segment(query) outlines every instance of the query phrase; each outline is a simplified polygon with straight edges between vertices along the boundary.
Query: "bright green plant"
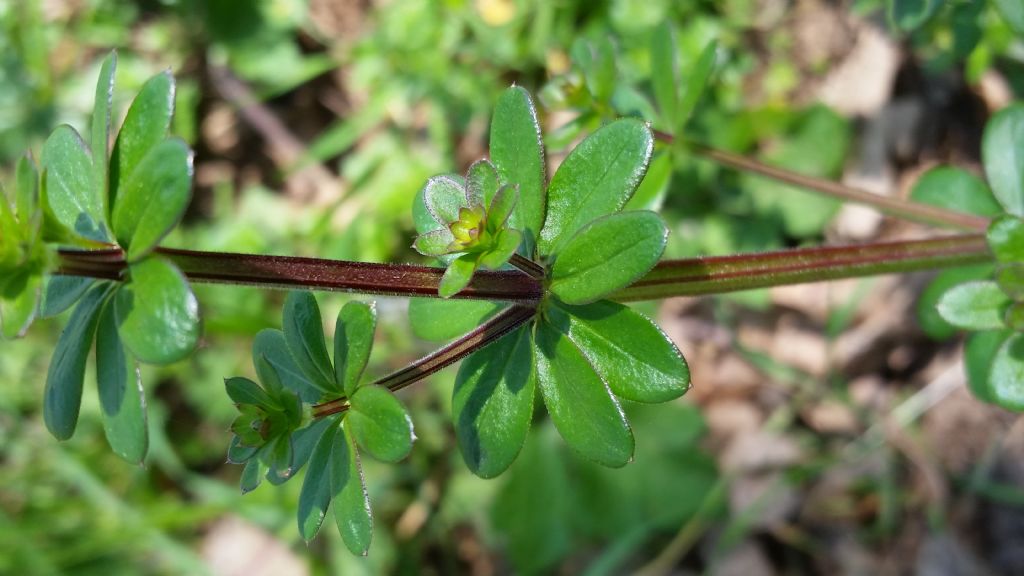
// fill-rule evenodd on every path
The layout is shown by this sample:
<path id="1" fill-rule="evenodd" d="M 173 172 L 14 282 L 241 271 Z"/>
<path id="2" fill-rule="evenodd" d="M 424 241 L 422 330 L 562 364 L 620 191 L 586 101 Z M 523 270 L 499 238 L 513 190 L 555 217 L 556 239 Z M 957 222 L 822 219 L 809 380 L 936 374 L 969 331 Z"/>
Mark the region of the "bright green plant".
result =
<path id="1" fill-rule="evenodd" d="M 714 69 L 715 45 L 705 48 L 683 90 L 678 90 L 671 30 L 655 34 L 652 57 L 668 67 L 667 80 L 654 83 L 656 125 L 675 132 L 675 137 L 633 117 L 613 118 L 617 104 L 614 46 L 580 44 L 574 50 L 585 80 L 576 96 L 595 110 L 586 121 L 601 124 L 572 149 L 548 182 L 545 176 L 544 143 L 532 97 L 521 87 L 508 88 L 498 100 L 490 128 L 490 158 L 471 165 L 468 174 L 431 177 L 413 207 L 417 250 L 447 268 L 163 249 L 159 242 L 178 222 L 191 197 L 191 151 L 183 141 L 168 136 L 175 83 L 167 73 L 144 84 L 110 149 L 111 97 L 117 57 L 112 53 L 101 70 L 88 147 L 71 127 L 58 127 L 43 147 L 41 173 L 27 157 L 17 167 L 14 203 L 5 201 L 0 211 L 4 335 L 21 335 L 36 313 L 53 315 L 75 306 L 50 362 L 43 417 L 54 437 L 68 439 L 76 427 L 88 354 L 95 344 L 97 378 L 106 434 L 114 451 L 133 463 L 144 459 L 147 448 L 145 403 L 137 363 L 167 364 L 182 359 L 194 349 L 200 333 L 199 308 L 188 282 L 241 283 L 292 289 L 285 302 L 282 329 L 259 332 L 252 347 L 257 382 L 237 376 L 224 382 L 237 411 L 228 459 L 243 465 L 242 490 L 286 482 L 306 467 L 298 511 L 299 533 L 311 540 L 332 506 L 339 531 L 352 553 L 368 553 L 373 523 L 360 457 L 394 462 L 408 455 L 414 440 L 411 418 L 393 393 L 461 360 L 452 399 L 454 426 L 463 458 L 471 472 L 488 479 L 506 471 L 526 443 L 539 396 L 554 427 L 576 454 L 612 468 L 632 461 L 636 442 L 621 402 L 662 403 L 682 396 L 690 386 L 689 369 L 678 349 L 654 322 L 623 303 L 681 295 L 721 293 L 789 283 L 985 263 L 998 261 L 997 282 L 966 284 L 942 297 L 938 310 L 954 325 L 985 330 L 980 337 L 996 357 L 984 378 L 992 400 L 1016 410 L 1024 407 L 1018 392 L 1024 384 L 1019 349 L 1021 274 L 1024 197 L 1021 108 L 1013 107 L 994 118 L 985 137 L 986 168 L 994 196 L 1007 214 L 990 225 L 988 240 L 976 233 L 913 241 L 663 261 L 670 229 L 658 214 L 633 202 L 651 170 L 657 140 L 671 147 L 659 155 L 669 159 L 697 151 L 724 164 L 881 208 L 898 215 L 975 230 L 989 225 L 994 203 L 978 196 L 989 189 L 955 171 L 930 176 L 919 203 L 882 199 L 749 161 L 680 138 Z M 453 342 L 400 370 L 369 381 L 364 377 L 376 325 L 374 307 L 355 301 L 344 306 L 337 319 L 331 358 L 316 301 L 308 289 L 417 297 L 409 311 L 416 333 Z M 968 370 L 978 372 L 977 351 L 976 338 L 968 348 Z"/>

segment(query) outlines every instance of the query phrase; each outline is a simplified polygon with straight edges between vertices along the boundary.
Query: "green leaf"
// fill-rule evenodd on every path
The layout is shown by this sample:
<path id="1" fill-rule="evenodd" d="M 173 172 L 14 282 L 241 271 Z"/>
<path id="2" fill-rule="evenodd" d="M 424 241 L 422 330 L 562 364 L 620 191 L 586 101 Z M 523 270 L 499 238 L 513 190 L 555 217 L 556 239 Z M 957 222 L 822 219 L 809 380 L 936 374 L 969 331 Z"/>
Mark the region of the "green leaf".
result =
<path id="1" fill-rule="evenodd" d="M 119 331 L 122 340 L 135 357 L 143 362 L 151 364 L 169 364 L 187 357 L 195 347 L 200 335 L 200 323 L 198 303 L 185 277 L 175 265 L 163 258 L 152 256 L 129 266 L 130 280 L 116 292 L 115 308 Z"/>
<path id="2" fill-rule="evenodd" d="M 596 218 L 618 211 L 630 199 L 646 172 L 653 148 L 653 138 L 646 124 L 636 119 L 621 119 L 604 126 L 583 140 L 565 159 L 552 179 L 548 189 L 548 210 L 540 241 L 540 253 L 545 256 L 558 253 L 563 244 L 581 228 Z"/>
<path id="3" fill-rule="evenodd" d="M 1016 216 L 1024 216 L 1024 104 L 1014 104 L 1003 109 L 989 120 L 984 131 L 982 146 L 982 154 L 986 175 L 994 195 L 1007 212 Z"/>
<path id="4" fill-rule="evenodd" d="M 584 71 L 588 88 L 597 102 L 608 104 L 615 90 L 617 74 L 615 56 L 615 49 L 609 37 L 603 36 L 592 45 L 592 56 Z"/>
<path id="5" fill-rule="evenodd" d="M 148 432 L 146 408 L 140 373 L 136 363 L 127 353 L 118 333 L 113 300 L 109 299 L 104 306 L 99 319 L 96 338 L 96 359 L 97 381 L 104 431 L 112 450 L 122 458 L 131 463 L 142 464 L 148 449 Z"/>
<path id="6" fill-rule="evenodd" d="M 237 405 L 252 405 L 266 409 L 281 410 L 282 406 L 276 399 L 271 397 L 259 384 L 245 377 L 233 377 L 225 379 L 225 387 L 228 397 Z"/>
<path id="7" fill-rule="evenodd" d="M 414 437 L 412 422 L 407 412 L 400 402 L 390 391 L 380 386 L 365 386 L 358 389 L 350 398 L 351 406 L 347 418 L 351 433 L 360 447 L 376 459 L 387 462 L 395 462 L 405 457 L 411 449 Z"/>
<path id="8" fill-rule="evenodd" d="M 119 132 L 112 152 L 109 179 L 109 206 L 113 209 L 117 204 L 125 185 L 151 149 L 161 143 L 167 137 L 173 113 L 175 88 L 173 76 L 168 70 L 149 79 L 142 87 L 131 105 Z"/>
<path id="9" fill-rule="evenodd" d="M 289 351 L 283 331 L 272 329 L 265 329 L 256 334 L 253 344 L 252 358 L 265 358 L 272 367 L 283 385 L 298 395 L 303 402 L 310 404 L 319 402 L 322 396 L 322 392 L 314 386 L 298 366 Z M 260 366 L 256 365 L 257 373 L 260 374 Z"/>
<path id="10" fill-rule="evenodd" d="M 338 315 L 334 339 L 336 380 L 342 384 L 346 396 L 352 396 L 366 367 L 372 348 L 376 325 L 376 309 L 374 304 L 353 301 L 346 304 Z"/>
<path id="11" fill-rule="evenodd" d="M 65 440 L 71 437 L 76 427 L 80 405 L 87 357 L 95 335 L 100 307 L 108 291 L 106 286 L 98 286 L 89 291 L 76 308 L 57 343 L 48 370 L 44 394 L 44 420 L 49 431 L 59 440 Z"/>
<path id="12" fill-rule="evenodd" d="M 471 165 L 467 173 L 466 184 L 467 196 L 471 204 L 477 204 L 485 206 L 489 206 L 492 200 L 499 189 L 499 182 L 497 170 L 493 164 L 486 160 L 479 160 Z"/>
<path id="13" fill-rule="evenodd" d="M 972 334 L 967 340 L 964 349 L 964 364 L 970 390 L 980 400 L 990 403 L 996 403 L 996 399 L 990 383 L 989 377 L 996 354 L 1012 333 L 1008 331 L 986 331 Z"/>
<path id="14" fill-rule="evenodd" d="M 481 255 L 479 259 L 479 265 L 487 269 L 497 270 L 504 266 L 516 252 L 522 241 L 523 236 L 520 231 L 512 229 L 504 229 L 499 233 L 493 246 L 489 251 Z"/>
<path id="15" fill-rule="evenodd" d="M 45 194 L 46 200 L 56 220 L 67 229 L 86 239 L 103 242 L 109 239 L 105 224 L 105 218 L 102 201 L 95 192 L 92 161 L 88 149 L 77 132 L 69 125 L 62 125 L 52 132 L 43 147 L 42 161 L 45 171 Z"/>
<path id="16" fill-rule="evenodd" d="M 292 435 L 292 442 L 294 450 L 293 473 L 297 473 L 310 459 L 316 446 L 320 440 L 328 430 L 328 428 L 337 427 L 338 423 L 337 419 L 328 417 L 315 420 L 307 426 L 296 431 Z"/>
<path id="17" fill-rule="evenodd" d="M 650 76 L 655 99 L 664 120 L 664 125 L 667 129 L 674 130 L 676 126 L 676 116 L 678 100 L 678 69 L 676 57 L 676 45 L 671 24 L 667 21 L 656 27 L 651 38 L 650 56 L 651 60 L 651 72 Z"/>
<path id="18" fill-rule="evenodd" d="M 126 257 L 129 262 L 135 261 L 149 253 L 178 223 L 190 201 L 193 169 L 191 151 L 185 142 L 176 138 L 170 138 L 153 146 L 145 157 L 141 159 L 132 175 L 123 181 L 112 214 L 112 225 L 119 244 L 126 249 Z"/>
<path id="19" fill-rule="evenodd" d="M 348 430 L 350 422 L 346 420 L 341 427 L 335 428 L 333 446 L 330 461 L 330 482 L 334 503 L 333 510 L 336 524 L 344 542 L 352 553 L 363 556 L 367 554 L 372 538 L 373 526 L 371 509 L 360 460 L 352 438 Z"/>
<path id="20" fill-rule="evenodd" d="M 599 218 L 582 228 L 564 244 L 552 266 L 550 290 L 565 302 L 572 304 L 582 304 L 595 301 L 608 294 L 628 286 L 652 269 L 664 251 L 668 235 L 667 226 L 655 212 L 636 211 L 613 214 Z"/>
<path id="21" fill-rule="evenodd" d="M 40 317 L 49 318 L 58 315 L 69 308 L 97 281 L 92 278 L 85 277 L 58 275 L 52 275 L 45 278 L 42 300 L 40 307 Z"/>
<path id="22" fill-rule="evenodd" d="M 659 210 L 663 203 L 671 182 L 673 171 L 673 159 L 671 154 L 663 152 L 654 155 L 647 173 L 633 196 L 624 207 L 624 211 L 639 210 Z"/>
<path id="23" fill-rule="evenodd" d="M 1024 262 L 1024 220 L 1018 217 L 1006 215 L 995 220 L 990 224 L 987 233 L 987 240 L 990 247 L 997 260 L 1004 262 Z"/>
<path id="24" fill-rule="evenodd" d="M 929 20 L 942 5 L 941 0 L 889 0 L 888 13 L 890 22 L 900 29 L 907 32 L 915 30 Z"/>
<path id="25" fill-rule="evenodd" d="M 117 62 L 117 52 L 112 50 L 104 60 L 97 80 L 91 124 L 91 149 L 93 161 L 93 175 L 95 191 L 103 207 L 103 214 L 107 215 L 110 208 L 107 204 L 108 197 L 108 181 L 110 136 L 114 82 Z"/>
<path id="26" fill-rule="evenodd" d="M 419 338 L 430 341 L 441 342 L 466 334 L 504 308 L 503 304 L 482 300 L 445 300 L 433 298 L 412 298 L 409 302 L 409 319 L 413 333 Z"/>
<path id="27" fill-rule="evenodd" d="M 227 462 L 233 464 L 240 464 L 245 463 L 253 459 L 252 457 L 258 452 L 259 448 L 251 446 L 244 446 L 240 437 L 233 435 L 227 452 Z"/>
<path id="28" fill-rule="evenodd" d="M 454 236 L 448 228 L 440 228 L 418 235 L 414 242 L 413 247 L 416 251 L 425 256 L 438 257 L 450 253 L 449 247 L 455 240 Z"/>
<path id="29" fill-rule="evenodd" d="M 618 397 L 636 402 L 659 403 L 674 399 L 684 394 L 690 386 L 690 373 L 685 359 L 672 341 L 654 322 L 624 305 L 609 301 L 601 301 L 585 306 L 554 306 L 549 309 L 549 320 L 577 346 L 599 376 Z"/>
<path id="30" fill-rule="evenodd" d="M 958 329 L 944 320 L 937 308 L 940 298 L 948 291 L 955 286 L 970 281 L 985 280 L 991 277 L 993 266 L 989 264 L 976 265 L 953 268 L 939 272 L 923 291 L 916 304 L 917 318 L 921 328 L 930 338 L 940 341 L 951 338 L 957 333 Z"/>
<path id="31" fill-rule="evenodd" d="M 991 370 L 989 374 L 989 386 L 994 402 L 1001 407 L 1016 411 L 1024 411 L 1024 334 L 1014 333 L 999 348 L 993 360 Z"/>
<path id="32" fill-rule="evenodd" d="M 975 281 L 958 285 L 946 292 L 938 302 L 938 311 L 947 322 L 959 328 L 969 330 L 997 330 L 1004 327 L 1003 316 L 1010 301 L 995 282 L 987 281 Z"/>
<path id="33" fill-rule="evenodd" d="M 717 42 L 711 41 L 704 47 L 698 60 L 686 80 L 682 95 L 677 110 L 677 120 L 674 126 L 675 133 L 681 144 L 684 129 L 704 92 L 713 73 L 716 60 L 717 48 Z"/>
<path id="34" fill-rule="evenodd" d="M 518 188 L 514 186 L 506 186 L 501 187 L 491 199 L 491 201 L 488 205 L 487 218 L 487 229 L 493 233 L 503 228 L 513 212 L 518 199 Z"/>
<path id="35" fill-rule="evenodd" d="M 546 198 L 544 189 L 545 173 L 544 151 L 541 130 L 533 102 L 528 91 L 521 87 L 513 86 L 504 91 L 496 104 L 490 130 L 490 155 L 503 185 L 518 186 L 519 197 L 511 223 L 512 227 L 523 231 L 526 238 L 525 248 L 527 255 L 532 253 L 545 218 Z"/>
<path id="36" fill-rule="evenodd" d="M 985 217 L 994 217 L 1003 211 L 986 184 L 975 175 L 960 168 L 943 166 L 928 170 L 914 184 L 910 196 L 912 200 L 953 210 Z"/>
<path id="37" fill-rule="evenodd" d="M 424 201 L 429 212 L 439 224 L 446 225 L 459 220 L 459 210 L 469 204 L 465 189 L 459 182 L 449 176 L 436 176 L 429 179 L 424 190 Z"/>
<path id="38" fill-rule="evenodd" d="M 334 370 L 328 354 L 324 337 L 322 319 L 316 299 L 311 293 L 303 291 L 291 291 L 287 296 L 283 313 L 283 331 L 290 353 L 296 364 L 303 372 L 311 384 L 326 393 L 341 393 L 342 389 L 335 381 Z"/>
<path id="39" fill-rule="evenodd" d="M 995 280 L 1000 288 L 1007 296 L 1016 301 L 1024 301 L 1024 263 L 1013 263 L 1001 267 L 996 271 Z"/>
<path id="40" fill-rule="evenodd" d="M 523 446 L 532 420 L 536 378 L 529 326 L 523 326 L 465 359 L 459 368 L 454 387 L 452 409 L 459 447 L 467 465 L 474 474 L 483 478 L 493 478 L 504 472 L 515 459 Z"/>
<path id="41" fill-rule="evenodd" d="M 1017 0 L 992 0 L 1000 14 L 1013 31 L 1019 36 L 1024 36 L 1024 4 Z"/>
<path id="42" fill-rule="evenodd" d="M 268 468 L 265 478 L 276 486 L 282 484 L 293 477 L 295 452 L 292 435 L 284 435 L 275 438 L 259 452 L 263 462 Z"/>
<path id="43" fill-rule="evenodd" d="M 537 324 L 535 336 L 537 379 L 549 414 L 560 434 L 571 447 L 583 456 L 606 466 L 621 467 L 631 460 L 634 448 L 634 439 L 622 409 L 586 359 L 574 344 L 545 321 Z"/>
<path id="44" fill-rule="evenodd" d="M 262 465 L 258 459 L 253 458 L 246 461 L 240 480 L 241 493 L 244 495 L 256 489 L 261 484 L 262 470 Z"/>
<path id="45" fill-rule="evenodd" d="M 466 254 L 457 258 L 451 262 L 440 280 L 438 293 L 443 298 L 448 298 L 458 293 L 469 284 L 476 269 L 478 256 L 475 254 Z"/>
<path id="46" fill-rule="evenodd" d="M 8 299 L 6 294 L 0 300 L 0 322 L 2 322 L 2 334 L 4 339 L 11 340 L 24 336 L 36 317 L 40 302 L 42 278 L 36 274 L 28 274 L 24 284 L 17 295 L 12 299 Z"/>
<path id="47" fill-rule="evenodd" d="M 338 423 L 335 419 L 335 426 L 324 430 L 312 454 L 300 494 L 297 511 L 299 531 L 304 540 L 308 542 L 314 538 L 319 530 L 326 514 L 332 498 L 331 473 L 330 461 L 334 449 L 335 431 Z"/>

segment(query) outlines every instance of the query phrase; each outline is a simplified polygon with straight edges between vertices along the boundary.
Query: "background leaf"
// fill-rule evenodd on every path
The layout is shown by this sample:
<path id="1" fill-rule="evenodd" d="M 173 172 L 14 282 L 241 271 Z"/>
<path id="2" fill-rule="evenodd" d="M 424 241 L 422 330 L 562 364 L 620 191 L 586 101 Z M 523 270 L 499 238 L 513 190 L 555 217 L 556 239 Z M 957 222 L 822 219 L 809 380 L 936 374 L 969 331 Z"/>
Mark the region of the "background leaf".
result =
<path id="1" fill-rule="evenodd" d="M 526 325 L 506 335 L 496 342 L 466 358 L 462 363 L 456 377 L 452 403 L 452 414 L 459 446 L 465 462 L 473 473 L 483 478 L 493 478 L 504 472 L 515 459 L 523 445 L 531 425 L 536 382 L 530 327 Z"/>
<path id="2" fill-rule="evenodd" d="M 550 312 L 551 322 L 577 346 L 599 376 L 618 397 L 636 402 L 655 403 L 665 402 L 683 395 L 690 387 L 690 374 L 686 362 L 676 346 L 654 322 L 624 305 L 609 301 L 601 301 L 585 306 L 553 306 Z"/>
<path id="3" fill-rule="evenodd" d="M 619 210 L 630 198 L 646 172 L 653 147 L 653 138 L 645 123 L 635 119 L 621 119 L 604 126 L 583 140 L 565 159 L 552 179 L 548 189 L 548 205 L 547 216 L 541 234 L 540 251 L 543 256 L 557 253 L 565 242 L 578 230 L 596 218 Z"/>
<path id="4" fill-rule="evenodd" d="M 996 404 L 1008 409 L 1018 411 L 1024 410 L 1024 335 L 1015 332 L 999 348 L 993 360 L 989 376 L 989 389 Z"/>
<path id="5" fill-rule="evenodd" d="M 677 49 L 671 24 L 665 22 L 655 28 L 651 38 L 651 82 L 656 102 L 664 120 L 663 126 L 669 130 L 674 130 L 676 126 L 676 114 L 678 102 L 678 93 L 679 77 L 676 54 Z"/>
<path id="6" fill-rule="evenodd" d="M 1018 216 L 1024 216 L 1024 144 L 1024 104 L 1015 104 L 1005 108 L 992 117 L 985 126 L 982 145 L 982 155 L 987 179 L 996 198 L 1008 213 Z"/>
<path id="7" fill-rule="evenodd" d="M 673 128 L 681 143 L 685 127 L 705 90 L 714 71 L 717 52 L 717 42 L 711 41 L 704 47 L 699 58 L 686 79 L 681 98 L 677 110 L 677 118 Z"/>
<path id="8" fill-rule="evenodd" d="M 17 295 L 10 299 L 7 294 L 2 294 L 0 300 L 0 322 L 4 339 L 10 340 L 24 336 L 36 317 L 40 305 L 42 278 L 37 274 L 25 274 L 24 283 L 18 282 L 20 286 Z M 11 287 L 9 285 L 5 287 L 5 291 Z"/>
<path id="9" fill-rule="evenodd" d="M 519 197 L 511 222 L 512 227 L 523 231 L 526 237 L 525 252 L 530 255 L 537 242 L 545 216 L 546 196 L 544 188 L 545 174 L 544 151 L 541 131 L 534 105 L 528 91 L 521 87 L 513 86 L 504 91 L 496 103 L 490 129 L 490 155 L 503 184 L 519 186 Z"/>
<path id="10" fill-rule="evenodd" d="M 107 293 L 107 286 L 97 286 L 88 292 L 76 308 L 56 345 L 48 370 L 44 394 L 44 420 L 49 431 L 59 440 L 67 440 L 73 435 L 77 422 L 81 400 L 86 361 L 94 339 L 101 304 Z"/>
<path id="11" fill-rule="evenodd" d="M 985 331 L 972 334 L 967 340 L 964 349 L 964 363 L 970 389 L 973 394 L 982 401 L 995 404 L 997 399 L 993 391 L 989 378 L 996 353 L 1013 332 L 1007 331 Z"/>
<path id="12" fill-rule="evenodd" d="M 379 386 L 365 386 L 358 389 L 350 399 L 351 407 L 347 416 L 348 425 L 353 437 L 361 448 L 375 458 L 387 462 L 395 462 L 405 457 L 411 449 L 414 436 L 411 419 L 399 400 L 388 390 Z"/>
<path id="13" fill-rule="evenodd" d="M 545 321 L 537 324 L 535 335 L 537 378 L 549 414 L 560 434 L 571 447 L 586 458 L 610 467 L 621 467 L 628 463 L 632 457 L 634 446 L 633 436 L 619 404 L 574 344 Z"/>
<path id="14" fill-rule="evenodd" d="M 918 28 L 931 18 L 942 5 L 941 0 L 889 0 L 888 14 L 890 21 L 901 30 L 909 32 Z"/>
<path id="15" fill-rule="evenodd" d="M 1024 36 L 1024 4 L 1016 0 L 993 0 L 993 2 L 1005 21 L 1007 22 L 1017 35 Z"/>
<path id="16" fill-rule="evenodd" d="M 629 285 L 651 270 L 664 252 L 669 231 L 663 220 L 655 212 L 637 211 L 613 214 L 599 218 L 583 227 L 564 244 L 551 268 L 550 291 L 566 302 L 572 304 L 588 303 Z"/>
<path id="17" fill-rule="evenodd" d="M 108 299 L 100 315 L 96 339 L 96 363 L 98 388 L 105 435 L 113 451 L 128 462 L 142 464 L 148 449 L 148 432 L 146 408 L 140 373 L 135 361 L 127 353 L 118 333 L 113 300 Z"/>
<path id="18" fill-rule="evenodd" d="M 86 239 L 102 242 L 108 241 L 103 204 L 95 190 L 92 160 L 85 144 L 78 133 L 68 125 L 62 125 L 52 132 L 43 147 L 42 162 L 45 172 L 45 193 L 47 202 L 57 221 L 69 230 Z"/>
<path id="19" fill-rule="evenodd" d="M 930 169 L 917 180 L 912 188 L 910 198 L 915 201 L 942 207 L 961 212 L 987 217 L 994 217 L 1003 211 L 986 184 L 978 177 L 962 168 L 943 166 Z"/>
<path id="20" fill-rule="evenodd" d="M 163 258 L 152 256 L 129 266 L 130 280 L 117 291 L 115 305 L 118 327 L 122 340 L 135 357 L 144 362 L 152 364 L 169 364 L 182 359 L 189 355 L 198 341 L 200 333 L 200 323 L 198 303 L 184 275 L 171 263 Z"/>

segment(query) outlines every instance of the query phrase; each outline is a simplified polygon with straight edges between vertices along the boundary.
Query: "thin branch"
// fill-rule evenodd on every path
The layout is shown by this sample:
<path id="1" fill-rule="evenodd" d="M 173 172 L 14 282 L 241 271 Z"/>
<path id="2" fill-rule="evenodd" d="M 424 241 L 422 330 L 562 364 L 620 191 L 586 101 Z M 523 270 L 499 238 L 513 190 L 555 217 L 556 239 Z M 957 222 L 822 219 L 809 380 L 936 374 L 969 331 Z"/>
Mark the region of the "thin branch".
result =
<path id="1" fill-rule="evenodd" d="M 761 163 L 741 155 L 713 148 L 706 145 L 690 141 L 683 142 L 686 149 L 702 157 L 731 168 L 760 175 L 846 201 L 871 206 L 889 215 L 925 223 L 942 225 L 972 231 L 985 231 L 990 221 L 981 217 L 949 210 L 939 207 L 876 194 L 864 190 L 846 186 L 834 181 L 813 177 Z M 655 130 L 654 134 L 657 139 L 667 143 L 673 143 L 675 139 L 671 134 Z"/>
<path id="2" fill-rule="evenodd" d="M 545 271 L 544 267 L 534 261 L 517 254 L 513 254 L 509 261 L 510 264 L 537 280 L 542 280 L 545 276 Z"/>
<path id="3" fill-rule="evenodd" d="M 514 305 L 459 339 L 406 367 L 378 380 L 374 384 L 396 391 L 412 384 L 462 359 L 496 341 L 513 330 L 521 326 L 534 317 L 536 309 L 532 307 Z M 320 418 L 345 411 L 349 406 L 347 397 L 313 406 L 313 417 Z"/>

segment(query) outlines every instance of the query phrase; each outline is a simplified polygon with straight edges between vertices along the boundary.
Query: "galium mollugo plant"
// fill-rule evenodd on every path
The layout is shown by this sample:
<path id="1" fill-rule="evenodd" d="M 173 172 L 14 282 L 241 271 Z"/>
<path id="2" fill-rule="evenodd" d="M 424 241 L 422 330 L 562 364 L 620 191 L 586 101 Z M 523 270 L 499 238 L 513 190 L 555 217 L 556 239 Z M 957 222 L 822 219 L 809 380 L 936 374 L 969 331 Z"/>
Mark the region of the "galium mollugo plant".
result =
<path id="1" fill-rule="evenodd" d="M 44 400 L 44 420 L 57 439 L 70 438 L 76 427 L 88 354 L 95 348 L 98 389 L 107 438 L 118 455 L 140 463 L 147 451 L 145 396 L 137 363 L 171 363 L 191 354 L 200 334 L 198 304 L 189 282 L 241 283 L 288 289 L 281 330 L 262 330 L 252 343 L 256 381 L 236 376 L 224 381 L 228 396 L 238 409 L 228 452 L 229 461 L 242 464 L 242 490 L 287 482 L 306 468 L 297 514 L 301 536 L 313 539 L 330 509 L 348 549 L 365 555 L 370 545 L 373 524 L 360 459 L 365 455 L 390 463 L 406 457 L 414 443 L 413 424 L 395 392 L 461 360 L 452 397 L 453 423 L 460 451 L 470 471 L 486 479 L 500 475 L 516 459 L 534 421 L 538 397 L 565 442 L 585 458 L 614 468 L 626 465 L 633 456 L 635 441 L 621 402 L 660 403 L 680 397 L 691 386 L 688 366 L 676 346 L 652 321 L 625 304 L 631 301 L 989 262 L 993 251 L 1001 264 L 998 282 L 962 297 L 991 316 L 992 285 L 999 289 L 999 329 L 1019 327 L 1014 302 L 1018 302 L 1024 162 L 1019 154 L 1004 152 L 1003 142 L 1018 150 L 1024 135 L 997 118 L 986 164 L 995 194 L 1010 215 L 992 223 L 988 243 L 977 233 L 922 240 L 661 261 L 670 229 L 656 212 L 625 209 L 645 176 L 658 140 L 671 139 L 638 118 L 613 119 L 579 141 L 548 181 L 540 122 L 530 94 L 520 86 L 507 89 L 496 103 L 490 131 L 489 158 L 473 164 L 465 176 L 445 175 L 430 178 L 414 203 L 415 249 L 442 267 L 207 252 L 162 248 L 159 241 L 178 223 L 191 195 L 191 152 L 182 140 L 168 136 L 175 84 L 167 72 L 144 84 L 110 147 L 111 104 L 117 55 L 111 53 L 101 69 L 88 146 L 71 126 L 57 128 L 43 147 L 39 170 L 27 155 L 16 168 L 14 201 L 0 202 L 0 257 L 3 334 L 22 335 L 35 315 L 52 316 L 75 307 L 51 359 Z M 450 343 L 400 370 L 370 380 L 364 376 L 377 322 L 373 305 L 350 301 L 337 317 L 331 358 L 317 303 L 309 289 L 413 297 L 409 315 L 416 333 Z M 660 81 L 655 88 L 659 107 L 672 112 L 658 122 L 681 133 L 698 96 Z M 976 229 L 978 219 L 934 206 L 889 200 L 878 203 L 892 213 Z M 992 368 L 994 401 L 1019 409 L 1024 371 Z M 607 67 L 615 55 L 605 49 L 586 85 L 606 113 L 610 108 Z M 674 154 L 695 150 L 735 167 L 743 162 L 678 140 L 671 145 Z M 706 84 L 714 64 L 714 48 L 706 50 L 691 87 Z M 656 53 L 675 67 L 663 33 L 654 38 Z M 1013 335 L 1000 344 L 1000 353 L 1020 363 Z M 798 176 L 746 162 L 745 168 L 797 181 Z M 1019 108 L 1004 113 L 1018 126 Z M 939 309 L 956 309 L 950 295 Z"/>

